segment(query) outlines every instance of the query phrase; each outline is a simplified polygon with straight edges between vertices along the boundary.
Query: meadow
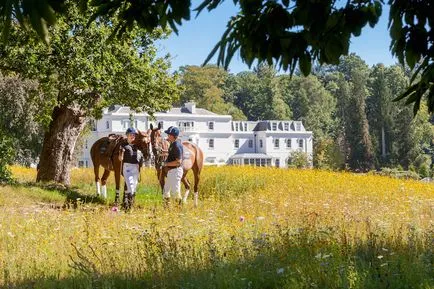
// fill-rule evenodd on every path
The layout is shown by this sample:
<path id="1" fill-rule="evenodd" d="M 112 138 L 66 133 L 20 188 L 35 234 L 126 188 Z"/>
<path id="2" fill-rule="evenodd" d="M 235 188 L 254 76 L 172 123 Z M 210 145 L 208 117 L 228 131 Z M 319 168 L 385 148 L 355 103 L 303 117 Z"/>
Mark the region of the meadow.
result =
<path id="1" fill-rule="evenodd" d="M 434 185 L 411 180 L 403 180 L 380 176 L 310 170 L 287 170 L 270 168 L 236 167 L 205 167 L 202 177 L 199 206 L 194 208 L 192 200 L 181 208 L 172 205 L 171 209 L 164 209 L 154 170 L 146 168 L 142 173 L 135 208 L 129 212 L 112 210 L 114 195 L 113 175 L 109 180 L 109 198 L 106 202 L 94 196 L 93 170 L 89 169 L 73 169 L 71 187 L 67 188 L 51 184 L 34 184 L 36 170 L 12 166 L 13 175 L 18 181 L 15 185 L 0 186 L 0 288 L 434 288 Z"/>

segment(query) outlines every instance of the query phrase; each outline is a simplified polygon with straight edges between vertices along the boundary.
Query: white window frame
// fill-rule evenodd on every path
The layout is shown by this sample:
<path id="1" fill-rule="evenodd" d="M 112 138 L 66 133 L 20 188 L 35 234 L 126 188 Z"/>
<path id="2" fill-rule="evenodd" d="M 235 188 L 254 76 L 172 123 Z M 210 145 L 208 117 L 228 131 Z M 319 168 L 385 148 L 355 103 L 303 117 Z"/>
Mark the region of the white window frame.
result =
<path id="1" fill-rule="evenodd" d="M 215 146 L 214 142 L 214 138 L 213 140 L 212 138 L 208 140 L 208 148 L 210 149 L 214 149 L 214 144 Z"/>
<path id="2" fill-rule="evenodd" d="M 110 123 L 107 119 L 106 122 L 106 129 L 110 129 Z"/>
<path id="3" fill-rule="evenodd" d="M 244 131 L 247 131 L 248 130 L 247 123 L 244 123 Z"/>
<path id="4" fill-rule="evenodd" d="M 289 149 L 292 147 L 292 139 L 288 138 L 287 140 L 286 138 L 286 148 Z"/>
<path id="5" fill-rule="evenodd" d="M 235 139 L 234 142 L 234 148 L 238 149 L 240 146 L 240 140 L 239 139 Z"/>
<path id="6" fill-rule="evenodd" d="M 239 129 L 239 124 L 237 121 L 235 124 L 235 131 L 238 131 Z"/>
<path id="7" fill-rule="evenodd" d="M 275 150 L 276 149 L 280 148 L 280 139 L 279 138 L 275 138 L 273 142 L 274 146 Z"/>
<path id="8" fill-rule="evenodd" d="M 277 123 L 276 122 L 272 122 L 272 130 L 275 131 L 277 130 Z"/>
<path id="9" fill-rule="evenodd" d="M 299 139 L 298 142 L 298 148 L 303 148 L 304 146 L 304 140 L 303 139 Z"/>
<path id="10" fill-rule="evenodd" d="M 213 121 L 209 121 L 208 124 L 208 129 L 212 131 L 214 130 L 214 128 L 215 122 Z"/>
<path id="11" fill-rule="evenodd" d="M 263 141 L 261 138 L 259 141 L 259 147 L 262 148 L 263 148 Z"/>
<path id="12" fill-rule="evenodd" d="M 284 124 L 284 129 L 285 131 L 289 131 L 289 124 L 290 123 L 286 122 Z"/>

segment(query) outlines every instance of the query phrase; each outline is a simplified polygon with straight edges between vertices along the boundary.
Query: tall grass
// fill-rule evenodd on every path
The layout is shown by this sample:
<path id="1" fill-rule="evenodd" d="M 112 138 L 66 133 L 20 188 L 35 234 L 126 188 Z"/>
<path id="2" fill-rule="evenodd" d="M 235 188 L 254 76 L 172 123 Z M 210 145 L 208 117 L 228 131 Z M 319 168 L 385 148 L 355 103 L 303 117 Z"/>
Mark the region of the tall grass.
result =
<path id="1" fill-rule="evenodd" d="M 114 196 L 113 175 L 109 180 L 109 201 L 94 202 L 93 172 L 87 168 L 72 171 L 72 187 L 67 189 L 32 184 L 36 173 L 30 169 L 12 167 L 14 177 L 22 181 L 21 185 L 0 187 L 0 287 L 13 288 L 434 288 L 433 222 L 434 186 L 414 181 L 404 181 L 386 177 L 308 170 L 285 170 L 266 168 L 233 167 L 205 168 L 201 182 L 199 207 L 195 208 L 189 203 L 181 208 L 164 209 L 161 203 L 161 194 L 153 169 L 144 169 L 135 209 L 129 213 L 111 211 Z M 66 199 L 70 200 L 80 197 L 75 209 L 63 205 Z"/>

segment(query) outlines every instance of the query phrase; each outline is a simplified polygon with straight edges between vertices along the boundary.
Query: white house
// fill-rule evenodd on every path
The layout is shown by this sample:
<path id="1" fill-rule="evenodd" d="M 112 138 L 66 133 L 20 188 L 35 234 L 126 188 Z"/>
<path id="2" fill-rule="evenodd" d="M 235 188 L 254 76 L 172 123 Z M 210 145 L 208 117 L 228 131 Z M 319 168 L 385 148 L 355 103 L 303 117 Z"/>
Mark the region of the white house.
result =
<path id="1" fill-rule="evenodd" d="M 127 107 L 115 106 L 105 109 L 102 118 L 91 122 L 92 133 L 85 141 L 83 152 L 78 165 L 88 167 L 93 166 L 90 157 L 90 148 L 96 140 L 111 133 L 124 134 L 128 127 L 133 126 L 141 130 L 147 130 L 151 123 L 155 125 L 161 122 L 163 130 L 171 126 L 177 126 L 180 130 L 180 136 L 182 140 L 187 140 L 196 144 L 203 150 L 205 158 L 205 165 L 222 165 L 226 164 L 286 167 L 291 153 L 295 151 L 301 151 L 307 153 L 311 158 L 313 137 L 311 131 L 306 131 L 301 121 L 283 120 L 241 121 L 233 121 L 231 115 L 219 115 L 204 109 L 199 108 L 192 102 L 187 102 L 183 107 L 173 108 L 166 112 L 161 112 L 154 114 L 155 120 L 151 120 L 150 116 L 146 113 L 136 113 Z M 130 115 L 133 115 L 134 123 L 130 124 Z"/>

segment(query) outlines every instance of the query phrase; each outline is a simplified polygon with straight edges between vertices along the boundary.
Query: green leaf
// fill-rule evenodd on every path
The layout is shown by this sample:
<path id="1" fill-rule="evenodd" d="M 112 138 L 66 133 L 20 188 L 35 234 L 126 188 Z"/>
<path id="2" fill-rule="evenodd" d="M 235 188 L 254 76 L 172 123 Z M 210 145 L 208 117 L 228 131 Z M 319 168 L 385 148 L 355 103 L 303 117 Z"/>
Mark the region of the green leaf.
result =
<path id="1" fill-rule="evenodd" d="M 312 63 L 311 62 L 311 57 L 309 52 L 307 52 L 301 56 L 299 60 L 299 67 L 304 76 L 308 76 L 310 74 L 311 70 Z"/>

